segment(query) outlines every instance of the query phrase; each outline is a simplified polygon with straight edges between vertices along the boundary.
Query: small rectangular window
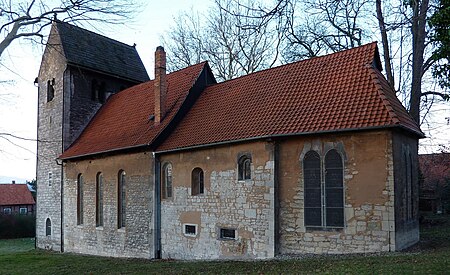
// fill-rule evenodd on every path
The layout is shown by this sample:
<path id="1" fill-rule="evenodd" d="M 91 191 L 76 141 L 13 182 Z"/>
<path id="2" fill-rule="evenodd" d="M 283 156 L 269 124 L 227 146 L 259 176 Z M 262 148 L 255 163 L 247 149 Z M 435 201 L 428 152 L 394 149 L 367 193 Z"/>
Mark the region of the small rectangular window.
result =
<path id="1" fill-rule="evenodd" d="M 236 230 L 234 229 L 224 228 L 220 228 L 220 239 L 231 240 L 235 240 L 236 238 Z"/>
<path id="2" fill-rule="evenodd" d="M 22 216 L 23 215 L 27 214 L 28 210 L 27 212 L 27 208 L 22 208 L 22 206 L 19 210 L 19 212 Z"/>
<path id="3" fill-rule="evenodd" d="M 10 215 L 12 211 L 11 208 L 7 207 L 9 208 L 4 208 L 4 214 L 9 215 Z"/>
<path id="4" fill-rule="evenodd" d="M 184 235 L 189 236 L 196 236 L 197 234 L 197 225 L 193 224 L 184 224 Z"/>
<path id="5" fill-rule="evenodd" d="M 52 172 L 49 172 L 48 175 L 48 186 L 51 186 L 52 185 L 52 181 L 53 175 L 52 177 Z"/>

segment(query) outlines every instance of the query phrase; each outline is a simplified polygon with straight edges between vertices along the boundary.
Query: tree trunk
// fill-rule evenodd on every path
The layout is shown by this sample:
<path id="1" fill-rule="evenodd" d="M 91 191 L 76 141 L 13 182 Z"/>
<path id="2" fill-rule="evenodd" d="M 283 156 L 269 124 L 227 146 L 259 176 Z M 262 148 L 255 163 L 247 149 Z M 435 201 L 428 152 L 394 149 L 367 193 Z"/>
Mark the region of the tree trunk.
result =
<path id="1" fill-rule="evenodd" d="M 392 74 L 391 60 L 389 48 L 389 44 L 387 34 L 386 27 L 383 16 L 381 4 L 381 0 L 376 0 L 376 9 L 378 22 L 381 34 L 383 50 L 383 54 L 387 80 L 391 87 L 394 89 L 395 86 L 393 72 Z"/>
<path id="2" fill-rule="evenodd" d="M 421 88 L 424 62 L 424 54 L 426 31 L 426 16 L 429 4 L 429 0 L 415 0 L 410 2 L 413 10 L 413 14 L 411 30 L 412 36 L 412 81 L 410 99 L 410 114 L 415 121 L 420 125 L 420 102 L 422 94 Z"/>

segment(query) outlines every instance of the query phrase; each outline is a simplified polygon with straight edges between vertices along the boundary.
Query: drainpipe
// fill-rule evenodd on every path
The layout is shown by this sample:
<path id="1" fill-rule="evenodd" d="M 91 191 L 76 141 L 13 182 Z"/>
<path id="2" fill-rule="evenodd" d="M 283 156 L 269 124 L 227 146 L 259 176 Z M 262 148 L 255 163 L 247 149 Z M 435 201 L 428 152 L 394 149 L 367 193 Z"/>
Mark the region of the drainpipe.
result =
<path id="1" fill-rule="evenodd" d="M 273 141 L 273 149 L 274 171 L 274 225 L 274 256 L 275 256 L 280 253 L 280 236 L 279 232 L 280 222 L 280 200 L 279 196 L 280 192 L 279 187 L 279 145 L 277 141 Z"/>
<path id="2" fill-rule="evenodd" d="M 154 208 L 155 212 L 154 215 L 155 219 L 154 224 L 154 233 L 155 231 L 154 238 L 154 258 L 159 259 L 161 258 L 161 206 L 160 177 L 160 168 L 161 164 L 160 163 L 159 158 L 153 151 L 155 170 L 154 174 L 155 176 L 154 201 Z"/>

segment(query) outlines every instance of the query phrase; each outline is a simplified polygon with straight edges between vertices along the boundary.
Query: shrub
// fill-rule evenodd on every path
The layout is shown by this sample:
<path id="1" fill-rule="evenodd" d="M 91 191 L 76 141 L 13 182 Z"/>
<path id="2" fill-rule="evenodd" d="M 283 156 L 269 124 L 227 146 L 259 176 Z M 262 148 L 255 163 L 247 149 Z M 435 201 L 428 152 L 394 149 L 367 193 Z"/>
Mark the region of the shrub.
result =
<path id="1" fill-rule="evenodd" d="M 35 237 L 35 217 L 28 215 L 0 215 L 0 239 L 20 238 L 31 237 Z"/>

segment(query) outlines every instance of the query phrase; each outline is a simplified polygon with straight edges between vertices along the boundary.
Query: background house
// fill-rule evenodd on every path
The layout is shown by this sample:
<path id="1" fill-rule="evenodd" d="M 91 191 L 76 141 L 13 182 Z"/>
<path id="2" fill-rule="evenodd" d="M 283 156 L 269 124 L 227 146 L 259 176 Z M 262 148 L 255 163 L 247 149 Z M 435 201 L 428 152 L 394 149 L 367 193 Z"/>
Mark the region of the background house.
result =
<path id="1" fill-rule="evenodd" d="M 35 202 L 33 198 L 31 193 L 26 184 L 15 184 L 14 182 L 11 184 L 0 184 L 0 214 L 7 215 L 35 215 Z"/>
<path id="2" fill-rule="evenodd" d="M 427 154 L 419 155 L 419 164 L 421 176 L 420 187 L 420 211 L 430 211 L 434 213 L 448 213 L 450 210 L 450 153 L 436 153 L 434 154 Z"/>

